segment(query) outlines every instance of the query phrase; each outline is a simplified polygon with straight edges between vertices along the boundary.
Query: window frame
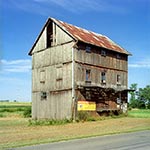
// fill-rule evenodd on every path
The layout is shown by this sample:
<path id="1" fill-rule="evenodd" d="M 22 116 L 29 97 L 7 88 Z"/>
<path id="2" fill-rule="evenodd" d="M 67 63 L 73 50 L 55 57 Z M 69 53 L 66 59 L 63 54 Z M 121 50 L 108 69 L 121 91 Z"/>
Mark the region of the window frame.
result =
<path id="1" fill-rule="evenodd" d="M 40 94 L 41 100 L 46 100 L 47 98 L 47 92 L 41 91 L 41 96 Z"/>
<path id="2" fill-rule="evenodd" d="M 121 75 L 119 74 L 117 74 L 116 79 L 117 84 L 120 85 L 121 83 Z"/>
<path id="3" fill-rule="evenodd" d="M 106 56 L 106 50 L 101 50 L 101 56 L 107 57 Z"/>
<path id="4" fill-rule="evenodd" d="M 116 57 L 117 59 L 121 59 L 121 55 L 118 53 L 117 52 Z"/>
<path id="5" fill-rule="evenodd" d="M 91 82 L 91 70 L 90 69 L 86 69 L 85 81 L 87 81 Z"/>
<path id="6" fill-rule="evenodd" d="M 91 47 L 90 46 L 86 46 L 85 49 L 85 50 L 87 53 L 91 53 Z"/>
<path id="7" fill-rule="evenodd" d="M 106 72 L 102 71 L 104 72 L 101 72 L 101 83 L 106 84 Z"/>
<path id="8" fill-rule="evenodd" d="M 45 70 L 41 70 L 40 73 L 40 83 L 45 83 L 45 80 L 46 74 Z"/>

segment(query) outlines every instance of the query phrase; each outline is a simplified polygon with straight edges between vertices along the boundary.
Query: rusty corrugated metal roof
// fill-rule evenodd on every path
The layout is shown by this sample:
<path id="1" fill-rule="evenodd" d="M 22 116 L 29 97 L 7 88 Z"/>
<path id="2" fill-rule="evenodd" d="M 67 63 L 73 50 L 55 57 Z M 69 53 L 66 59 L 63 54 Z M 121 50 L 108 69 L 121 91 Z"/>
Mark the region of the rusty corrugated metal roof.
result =
<path id="1" fill-rule="evenodd" d="M 106 36 L 86 30 L 82 28 L 66 23 L 59 20 L 57 20 L 53 18 L 48 18 L 48 19 L 45 24 L 36 40 L 33 45 L 29 53 L 30 56 L 32 52 L 32 51 L 41 35 L 44 30 L 44 29 L 50 21 L 52 21 L 56 23 L 58 25 L 75 39 L 86 43 L 91 44 L 96 46 L 105 48 L 111 50 L 121 53 L 129 55 L 131 55 L 131 53 L 130 53 L 123 48 L 121 47 Z"/>
<path id="2" fill-rule="evenodd" d="M 130 55 L 130 53 L 121 47 L 106 36 L 92 32 L 93 31 L 89 31 L 79 27 L 66 23 L 59 20 L 53 19 L 55 18 L 49 18 L 51 19 L 58 24 L 65 30 L 71 34 L 74 38 L 80 41 L 84 41 L 83 42 L 91 44 L 96 46 L 105 48 L 111 50 L 121 53 L 123 53 L 129 55 Z"/>

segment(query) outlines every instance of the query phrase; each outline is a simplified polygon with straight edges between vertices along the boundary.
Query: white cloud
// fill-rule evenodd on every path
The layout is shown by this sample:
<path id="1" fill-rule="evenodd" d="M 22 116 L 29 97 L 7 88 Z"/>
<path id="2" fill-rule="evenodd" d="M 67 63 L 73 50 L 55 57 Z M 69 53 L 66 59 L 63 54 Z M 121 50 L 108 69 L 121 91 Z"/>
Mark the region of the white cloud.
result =
<path id="1" fill-rule="evenodd" d="M 17 60 L 8 60 L 10 61 L 6 60 L 1 60 L 2 69 L 1 72 L 6 73 L 4 72 L 9 72 L 14 73 L 12 72 L 16 73 L 20 73 L 29 72 L 31 69 L 31 60 L 29 59 L 21 59 Z"/>
<path id="2" fill-rule="evenodd" d="M 0 99 L 5 99 L 21 101 L 29 101 L 31 100 L 30 95 L 31 97 L 31 61 L 30 59 L 26 59 L 8 60 L 4 59 L 0 61 L 1 68 L 0 73 L 0 86 L 1 92 Z"/>
<path id="3" fill-rule="evenodd" d="M 150 69 L 150 59 L 143 59 L 145 60 L 141 60 L 139 61 L 134 63 L 130 63 L 129 66 L 131 68 L 145 68 Z"/>
<path id="4" fill-rule="evenodd" d="M 111 0 L 108 0 L 107 2 L 103 0 L 79 0 L 81 1 L 77 0 L 33 0 L 36 2 L 44 4 L 44 3 L 49 5 L 53 3 L 54 4 L 66 10 L 71 12 L 78 13 L 94 11 L 109 12 L 113 12 L 111 11 L 115 12 L 122 11 L 120 12 L 124 11 L 124 7 L 123 7 L 116 5 L 115 1 L 114 0 L 113 4 Z M 117 2 L 116 0 L 117 4 L 120 4 Z"/>
<path id="5" fill-rule="evenodd" d="M 117 0 L 106 0 L 108 1 L 100 0 L 27 0 L 7 0 L 11 2 L 11 7 L 15 6 L 17 8 L 22 10 L 39 14 L 51 16 L 58 13 L 56 9 L 63 9 L 70 12 L 75 13 L 82 13 L 94 11 L 103 12 L 110 12 L 123 13 L 127 13 L 127 6 L 132 2 L 127 1 L 125 2 L 121 2 Z M 59 15 L 61 15 L 60 13 Z"/>

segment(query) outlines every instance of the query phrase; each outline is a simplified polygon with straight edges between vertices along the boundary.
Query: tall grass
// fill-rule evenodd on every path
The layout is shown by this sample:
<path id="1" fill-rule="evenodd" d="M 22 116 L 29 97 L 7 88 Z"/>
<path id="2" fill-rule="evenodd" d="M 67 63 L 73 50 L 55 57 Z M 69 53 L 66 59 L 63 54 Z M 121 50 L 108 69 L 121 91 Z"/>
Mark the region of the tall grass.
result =
<path id="1" fill-rule="evenodd" d="M 73 121 L 68 119 L 58 120 L 54 119 L 40 120 L 36 120 L 30 119 L 29 122 L 30 127 L 32 125 L 38 125 L 42 126 L 45 125 L 43 126 L 48 125 L 63 125 L 69 123 L 71 123 Z"/>
<path id="2" fill-rule="evenodd" d="M 128 115 L 129 117 L 142 118 L 150 118 L 150 109 L 133 109 L 129 111 L 128 110 Z"/>
<path id="3" fill-rule="evenodd" d="M 7 102 L 8 103 L 4 102 L 5 103 L 1 102 L 0 103 L 0 117 L 8 117 L 14 115 L 27 117 L 31 117 L 31 104 L 29 103 L 21 103 Z"/>

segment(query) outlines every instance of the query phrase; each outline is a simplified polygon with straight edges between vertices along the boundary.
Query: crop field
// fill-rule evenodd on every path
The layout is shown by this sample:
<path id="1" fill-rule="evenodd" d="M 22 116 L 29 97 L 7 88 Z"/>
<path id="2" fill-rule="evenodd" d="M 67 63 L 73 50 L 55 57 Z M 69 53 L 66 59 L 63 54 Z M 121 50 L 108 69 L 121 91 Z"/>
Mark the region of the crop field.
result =
<path id="1" fill-rule="evenodd" d="M 23 114 L 26 110 L 31 109 L 31 103 L 28 102 L 28 103 L 11 102 L 0 102 L 0 117 L 9 117 L 13 116 L 11 117 L 17 116 L 15 117 L 19 116 L 17 117 L 23 117 Z"/>
<path id="2" fill-rule="evenodd" d="M 78 138 L 97 136 L 112 134 L 127 132 L 130 132 L 142 130 L 150 130 L 150 110 L 135 110 L 129 111 L 129 116 L 125 117 L 117 117 L 113 118 L 109 117 L 105 117 L 100 120 L 96 121 L 86 122 L 80 122 L 70 123 L 58 125 L 57 124 L 51 125 L 30 125 L 28 121 L 32 118 L 25 118 L 23 114 L 25 110 L 32 106 L 31 105 L 30 103 L 16 103 L 4 104 L 6 105 L 0 103 L 0 113 L 2 117 L 0 117 L 0 149 L 10 148 L 28 145 L 53 142 Z M 11 110 L 12 111 L 7 111 L 7 109 Z"/>

